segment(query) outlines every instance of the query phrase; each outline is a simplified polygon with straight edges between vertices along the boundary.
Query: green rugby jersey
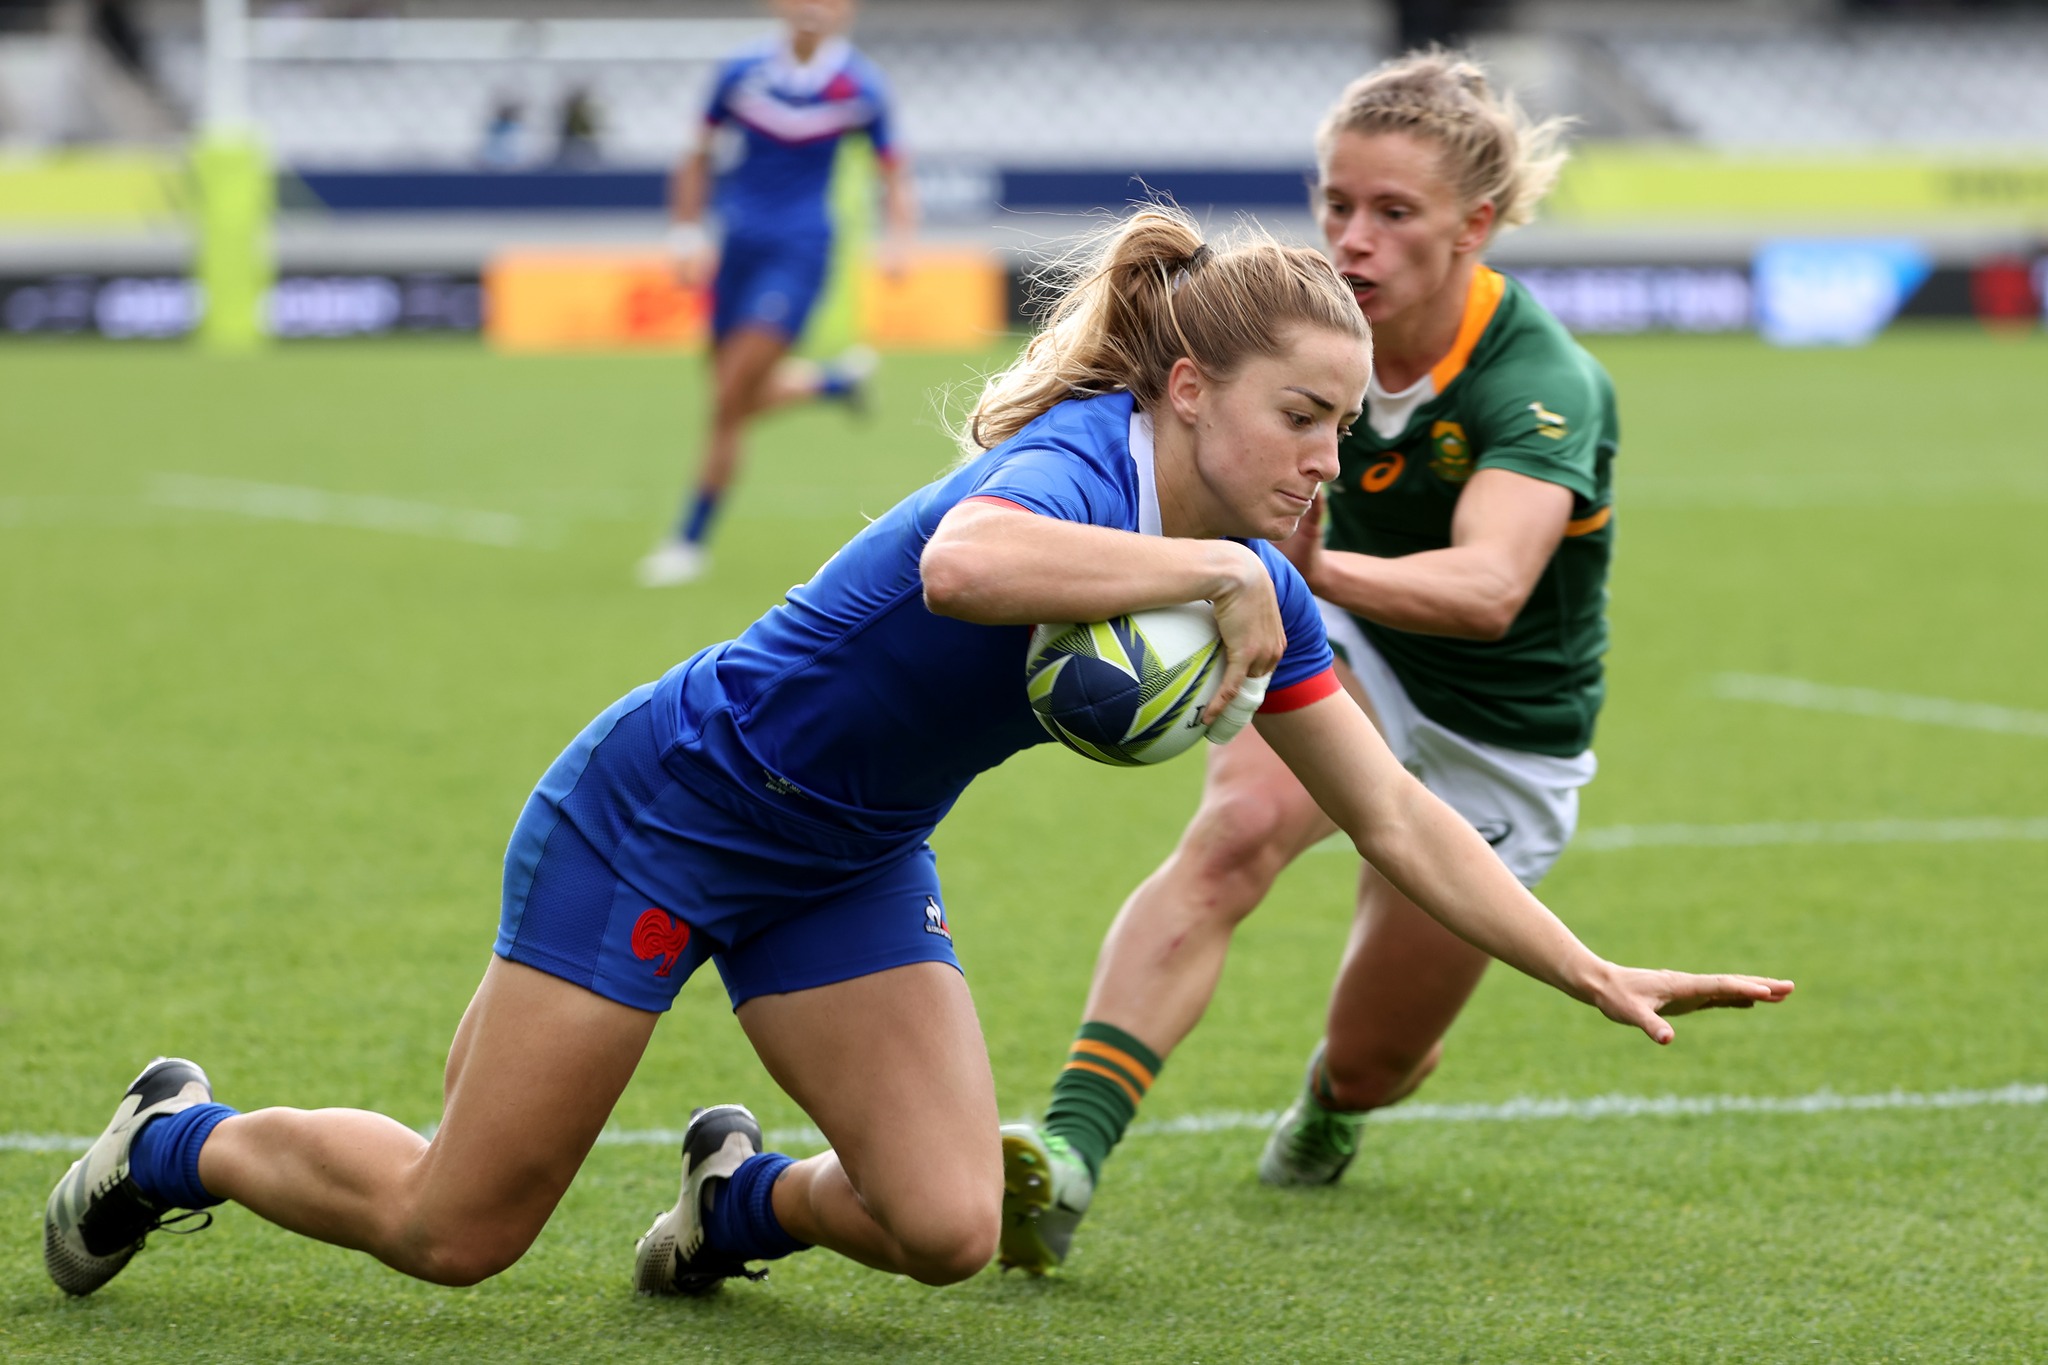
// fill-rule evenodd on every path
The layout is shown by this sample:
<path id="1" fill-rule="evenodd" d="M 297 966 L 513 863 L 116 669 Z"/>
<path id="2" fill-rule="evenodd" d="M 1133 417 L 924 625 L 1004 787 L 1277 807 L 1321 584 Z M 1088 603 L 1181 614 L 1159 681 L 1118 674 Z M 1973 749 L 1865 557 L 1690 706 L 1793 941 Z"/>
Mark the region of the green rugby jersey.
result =
<path id="1" fill-rule="evenodd" d="M 1611 465 L 1619 442 L 1613 387 L 1603 368 L 1519 284 L 1484 266 L 1477 271 L 1454 347 L 1427 377 L 1399 429 L 1389 437 L 1374 429 L 1375 405 L 1385 429 L 1390 408 L 1376 393 L 1368 397 L 1367 414 L 1341 446 L 1341 474 L 1328 493 L 1326 544 L 1331 548 L 1391 557 L 1449 547 L 1454 506 L 1465 482 L 1479 469 L 1495 467 L 1565 486 L 1575 497 L 1566 536 L 1503 640 L 1475 641 L 1394 630 L 1362 619 L 1358 622 L 1423 715 L 1469 738 L 1530 752 L 1570 757 L 1589 747 L 1604 692 L 1606 578 L 1613 548 Z"/>

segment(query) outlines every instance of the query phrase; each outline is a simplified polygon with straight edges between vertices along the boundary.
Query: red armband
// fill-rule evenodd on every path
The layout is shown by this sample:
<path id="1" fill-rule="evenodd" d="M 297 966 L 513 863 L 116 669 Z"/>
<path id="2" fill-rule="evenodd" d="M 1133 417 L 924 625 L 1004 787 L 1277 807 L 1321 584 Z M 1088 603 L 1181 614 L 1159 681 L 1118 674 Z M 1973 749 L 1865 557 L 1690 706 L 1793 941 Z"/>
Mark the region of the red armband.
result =
<path id="1" fill-rule="evenodd" d="M 1259 714 L 1276 714 L 1304 708 L 1342 689 L 1333 666 L 1296 683 L 1269 693 L 1259 709 Z"/>
<path id="2" fill-rule="evenodd" d="M 1011 500 L 993 495 L 976 495 L 962 499 L 962 503 L 975 502 L 987 503 L 1010 508 L 1031 514 L 1038 515 L 1033 510 Z"/>

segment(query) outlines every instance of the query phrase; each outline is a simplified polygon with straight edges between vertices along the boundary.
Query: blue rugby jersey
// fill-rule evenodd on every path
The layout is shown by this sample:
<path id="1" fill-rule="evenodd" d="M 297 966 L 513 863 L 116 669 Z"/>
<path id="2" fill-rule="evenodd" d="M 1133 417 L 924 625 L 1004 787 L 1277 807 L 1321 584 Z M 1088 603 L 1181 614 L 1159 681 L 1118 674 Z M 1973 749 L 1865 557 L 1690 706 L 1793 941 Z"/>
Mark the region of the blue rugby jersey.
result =
<path id="1" fill-rule="evenodd" d="M 893 154 L 887 87 L 878 69 L 843 38 L 825 40 L 807 64 L 797 63 L 784 37 L 743 51 L 722 65 L 705 111 L 706 125 L 731 127 L 739 133 L 739 159 L 718 173 L 714 201 L 729 234 L 751 237 L 830 236 L 827 190 L 838 141 L 848 133 L 865 132 L 884 161 Z"/>
<path id="2" fill-rule="evenodd" d="M 924 605 L 918 561 L 945 512 L 967 498 L 999 499 L 1047 517 L 1160 535 L 1150 424 L 1126 392 L 1061 403 L 1012 438 L 910 496 L 859 533 L 813 576 L 733 641 L 708 648 L 666 674 L 654 692 L 656 741 L 670 767 L 682 764 L 793 818 L 793 823 L 847 837 L 846 856 L 925 836 L 975 776 L 1021 750 L 1051 740 L 1029 707 L 1023 674 L 1031 627 L 981 625 L 935 615 Z M 1272 712 L 1301 707 L 1337 690 L 1331 654 L 1314 600 L 1294 567 L 1266 541 L 1248 541 L 1272 575 L 1288 641 L 1262 710 Z"/>

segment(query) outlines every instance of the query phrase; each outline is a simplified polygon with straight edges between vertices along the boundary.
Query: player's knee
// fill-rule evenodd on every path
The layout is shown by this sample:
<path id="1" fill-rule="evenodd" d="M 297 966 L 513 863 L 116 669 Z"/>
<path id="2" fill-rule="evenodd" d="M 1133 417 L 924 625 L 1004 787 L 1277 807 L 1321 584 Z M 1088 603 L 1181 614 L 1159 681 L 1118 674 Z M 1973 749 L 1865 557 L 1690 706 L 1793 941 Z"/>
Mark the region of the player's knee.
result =
<path id="1" fill-rule="evenodd" d="M 905 1244 L 910 1276 L 923 1284 L 938 1287 L 965 1281 L 988 1265 L 996 1253 L 999 1233 L 999 1219 L 992 1218 L 971 1223 L 961 1223 L 934 1235 L 926 1235 L 913 1246 Z"/>
<path id="2" fill-rule="evenodd" d="M 1325 1056 L 1324 1073 L 1331 1097 L 1339 1109 L 1355 1111 L 1382 1107 L 1402 1100 L 1422 1085 L 1437 1067 L 1443 1054 L 1441 1039 L 1419 1048 L 1389 1041 L 1348 1053 L 1345 1057 Z"/>
<path id="3" fill-rule="evenodd" d="M 964 1198 L 952 1200 L 934 1200 L 923 1205 L 912 1218 L 890 1220 L 901 1252 L 904 1273 L 922 1283 L 933 1286 L 953 1284 L 974 1276 L 995 1257 L 1000 1231 L 1000 1202 L 994 1199 Z"/>
<path id="4" fill-rule="evenodd" d="M 1217 910 L 1240 918 L 1257 905 L 1295 852 L 1287 844 L 1288 822 L 1277 804 L 1255 790 L 1211 793 L 1184 834 L 1177 853 L 1202 882 L 1214 888 Z"/>
<path id="5" fill-rule="evenodd" d="M 392 1209 L 392 1223 L 383 1240 L 396 1254 L 380 1252 L 380 1258 L 414 1277 L 442 1286 L 467 1287 L 495 1276 L 518 1261 L 535 1240 L 545 1220 L 508 1216 L 478 1218 L 426 1212 L 414 1192 L 415 1197 L 394 1202 L 407 1206 Z"/>
<path id="6" fill-rule="evenodd" d="M 714 427 L 725 430 L 735 429 L 742 425 L 751 412 L 752 405 L 748 400 L 749 396 L 722 387 L 714 400 L 712 420 Z"/>
<path id="7" fill-rule="evenodd" d="M 532 1240 L 489 1230 L 431 1231 L 416 1237 L 402 1268 L 419 1279 L 447 1287 L 468 1287 L 489 1279 L 517 1262 Z"/>

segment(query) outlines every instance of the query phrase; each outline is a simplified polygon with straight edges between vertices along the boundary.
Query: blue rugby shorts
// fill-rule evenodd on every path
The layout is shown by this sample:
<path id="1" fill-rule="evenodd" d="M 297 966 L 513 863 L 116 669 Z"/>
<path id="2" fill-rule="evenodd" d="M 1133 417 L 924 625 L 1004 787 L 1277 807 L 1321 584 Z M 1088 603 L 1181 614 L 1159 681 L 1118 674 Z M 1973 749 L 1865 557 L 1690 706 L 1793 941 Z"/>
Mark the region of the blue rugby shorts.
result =
<path id="1" fill-rule="evenodd" d="M 728 236 L 723 245 L 712 289 L 712 336 L 720 342 L 739 328 L 751 326 L 776 331 L 793 343 L 801 334 L 824 288 L 830 253 L 830 240 L 805 237 L 763 238 Z"/>
<path id="2" fill-rule="evenodd" d="M 641 1010 L 666 1011 L 684 982 L 708 958 L 716 964 L 734 1007 L 755 996 L 814 988 L 916 962 L 937 961 L 959 968 L 931 850 L 924 842 L 867 864 L 838 859 L 748 822 L 704 794 L 710 779 L 678 764 L 690 779 L 682 781 L 661 762 L 654 736 L 649 683 L 607 708 L 552 764 L 525 804 L 508 845 L 497 953 Z"/>

